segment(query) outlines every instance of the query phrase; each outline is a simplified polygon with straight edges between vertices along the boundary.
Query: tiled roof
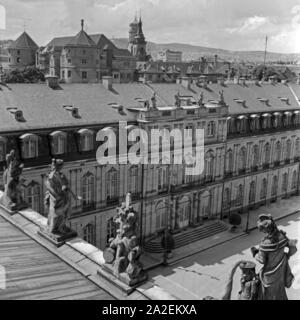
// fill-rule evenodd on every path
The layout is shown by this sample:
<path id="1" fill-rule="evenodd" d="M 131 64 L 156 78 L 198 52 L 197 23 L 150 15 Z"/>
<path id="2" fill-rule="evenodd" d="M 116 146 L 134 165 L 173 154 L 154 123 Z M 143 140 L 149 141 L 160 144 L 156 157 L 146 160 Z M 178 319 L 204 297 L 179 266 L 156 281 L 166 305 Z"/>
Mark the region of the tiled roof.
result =
<path id="1" fill-rule="evenodd" d="M 114 84 L 112 91 L 105 89 L 102 84 L 61 84 L 62 90 L 52 90 L 44 84 L 9 84 L 9 89 L 1 85 L 0 96 L 0 132 L 15 131 L 23 131 L 44 128 L 79 127 L 94 125 L 115 123 L 121 120 L 130 122 L 135 121 L 135 115 L 125 108 L 132 107 L 141 107 L 137 99 L 150 100 L 153 94 L 153 89 L 157 94 L 158 104 L 164 106 L 174 106 L 175 96 L 178 92 L 184 96 L 192 96 L 197 101 L 200 92 L 204 92 L 204 100 L 205 104 L 211 100 L 218 100 L 220 91 L 224 90 L 224 98 L 229 107 L 229 114 L 246 114 L 250 113 L 295 110 L 300 110 L 300 105 L 295 96 L 300 97 L 300 86 L 295 85 L 291 86 L 282 84 L 273 85 L 268 83 L 258 86 L 253 83 L 245 85 L 228 84 L 224 86 L 217 84 L 208 84 L 208 90 L 193 84 L 189 90 L 178 84 L 152 84 L 147 85 L 135 83 L 129 84 Z M 22 111 L 26 122 L 17 122 L 12 114 L 5 108 L 16 107 Z M 62 106 L 71 105 L 79 109 L 80 118 L 75 118 Z M 124 113 L 117 110 L 110 105 L 114 103 L 124 106 Z M 268 105 L 258 100 L 258 98 L 269 99 Z M 242 100 L 246 102 L 245 107 L 235 100 Z M 279 99 L 280 97 L 289 99 L 289 104 Z"/>
<path id="2" fill-rule="evenodd" d="M 72 36 L 68 36 L 66 37 L 57 37 L 52 39 L 46 46 L 47 47 L 63 47 L 69 43 L 73 37 Z"/>
<path id="3" fill-rule="evenodd" d="M 150 99 L 153 93 L 144 84 L 113 84 L 113 91 L 106 90 L 102 84 L 61 84 L 62 90 L 53 90 L 47 87 L 46 84 L 9 84 L 9 89 L 1 85 L 0 96 L 0 132 L 10 131 L 31 130 L 35 128 L 54 128 L 76 126 L 83 126 L 118 122 L 119 120 L 130 121 L 135 121 L 135 116 L 124 108 L 125 113 L 120 114 L 116 109 L 112 108 L 109 104 L 114 103 L 120 104 L 125 107 L 138 107 L 141 105 L 134 98 Z M 12 114 L 6 108 L 9 107 L 16 107 L 22 111 L 26 122 L 17 122 Z M 80 119 L 73 118 L 70 113 L 63 108 L 64 105 L 71 105 L 79 109 Z"/>
<path id="4" fill-rule="evenodd" d="M 30 49 L 37 50 L 38 48 L 38 46 L 29 35 L 25 32 L 23 32 L 9 47 L 9 48 L 24 49 Z"/>
<path id="5" fill-rule="evenodd" d="M 220 91 L 224 90 L 224 97 L 225 101 L 229 106 L 229 114 L 242 114 L 257 112 L 266 112 L 292 110 L 300 110 L 300 106 L 297 101 L 293 93 L 288 85 L 280 84 L 273 85 L 268 83 L 262 84 L 263 85 L 247 84 L 246 86 L 234 84 L 227 84 L 223 86 L 219 84 L 209 84 L 207 89 L 201 88 L 194 84 L 190 85 L 192 89 L 188 90 L 179 84 L 152 84 L 151 86 L 163 100 L 168 102 L 170 105 L 174 104 L 174 97 L 178 92 L 182 95 L 189 96 L 193 96 L 196 100 L 199 96 L 200 92 L 204 92 L 204 101 L 205 103 L 211 100 L 218 100 Z M 264 103 L 258 100 L 258 98 L 264 98 L 269 99 L 269 104 L 268 106 Z M 244 107 L 235 100 L 246 100 L 246 107 Z M 280 97 L 289 99 L 289 106 L 283 101 L 278 98 Z M 298 91 L 297 91 L 300 97 L 300 86 L 297 86 Z"/>
<path id="6" fill-rule="evenodd" d="M 96 44 L 84 30 L 82 30 L 66 44 L 68 45 L 66 46 L 81 46 L 92 47 L 96 47 Z"/>

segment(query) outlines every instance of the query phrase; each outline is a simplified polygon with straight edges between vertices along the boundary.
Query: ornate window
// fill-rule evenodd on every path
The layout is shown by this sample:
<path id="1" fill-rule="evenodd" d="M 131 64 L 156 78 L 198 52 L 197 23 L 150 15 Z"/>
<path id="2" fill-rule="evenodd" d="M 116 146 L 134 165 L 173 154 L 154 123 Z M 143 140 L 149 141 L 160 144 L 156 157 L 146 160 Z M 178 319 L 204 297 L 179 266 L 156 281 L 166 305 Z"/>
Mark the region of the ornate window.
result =
<path id="1" fill-rule="evenodd" d="M 22 157 L 25 159 L 29 159 L 38 157 L 38 136 L 37 136 L 33 134 L 26 134 L 20 137 L 22 144 Z"/>
<path id="2" fill-rule="evenodd" d="M 85 207 L 89 207 L 94 204 L 95 200 L 95 180 L 94 176 L 90 173 L 87 173 L 87 174 L 83 176 L 82 185 L 82 194 L 83 206 Z"/>
<path id="3" fill-rule="evenodd" d="M 208 123 L 207 132 L 207 136 L 210 137 L 214 137 L 216 133 L 216 126 L 214 121 L 212 121 Z"/>
<path id="4" fill-rule="evenodd" d="M 271 151 L 270 144 L 268 143 L 266 143 L 264 147 L 264 164 L 268 164 L 270 163 L 270 159 Z"/>
<path id="5" fill-rule="evenodd" d="M 236 132 L 236 119 L 234 118 L 229 117 L 227 120 L 227 129 L 229 134 L 237 133 Z"/>
<path id="6" fill-rule="evenodd" d="M 83 229 L 83 240 L 93 245 L 95 245 L 95 226 L 92 224 L 87 224 Z"/>
<path id="7" fill-rule="evenodd" d="M 278 184 L 278 180 L 277 176 L 274 176 L 273 178 L 272 187 L 271 196 L 276 196 L 277 194 Z"/>
<path id="8" fill-rule="evenodd" d="M 297 138 L 295 144 L 295 158 L 299 158 L 300 156 L 300 138 Z"/>
<path id="9" fill-rule="evenodd" d="M 5 161 L 6 153 L 6 139 L 0 136 L 0 162 Z"/>
<path id="10" fill-rule="evenodd" d="M 118 196 L 118 174 L 116 170 L 117 169 L 111 168 L 106 174 L 105 183 L 106 181 L 106 198 L 108 202 L 112 201 L 112 202 L 117 200 Z"/>
<path id="11" fill-rule="evenodd" d="M 267 196 L 267 180 L 265 177 L 262 182 L 260 194 L 260 199 L 265 199 Z"/>
<path id="12" fill-rule="evenodd" d="M 214 175 L 214 153 L 211 151 L 210 151 L 206 153 L 205 160 L 205 177 L 209 179 L 212 179 Z"/>
<path id="13" fill-rule="evenodd" d="M 236 206 L 242 206 L 243 204 L 244 189 L 243 185 L 239 185 L 238 190 L 237 188 L 236 202 Z"/>
<path id="14" fill-rule="evenodd" d="M 233 153 L 231 149 L 227 151 L 226 156 L 226 173 L 232 173 L 233 169 Z"/>
<path id="15" fill-rule="evenodd" d="M 223 209 L 225 210 L 230 208 L 231 204 L 231 193 L 229 188 L 226 188 L 224 194 L 223 205 Z"/>
<path id="16" fill-rule="evenodd" d="M 259 164 L 259 148 L 256 144 L 253 148 L 253 167 L 257 167 Z"/>
<path id="17" fill-rule="evenodd" d="M 286 193 L 288 189 L 288 174 L 286 173 L 283 174 L 282 187 L 282 193 Z"/>
<path id="18" fill-rule="evenodd" d="M 290 160 L 291 156 L 291 144 L 292 146 L 291 141 L 289 138 L 286 143 L 286 149 L 285 156 L 285 160 Z"/>
<path id="19" fill-rule="evenodd" d="M 139 189 L 139 175 L 138 177 L 139 170 L 138 166 L 134 166 L 130 168 L 129 173 L 129 181 L 128 188 L 129 192 L 133 195 L 135 195 L 138 193 Z"/>
<path id="20" fill-rule="evenodd" d="M 80 141 L 81 151 L 86 152 L 86 151 L 90 151 L 94 149 L 94 136 L 93 131 L 86 129 L 81 129 L 83 130 L 79 130 L 78 132 L 80 136 Z"/>
<path id="21" fill-rule="evenodd" d="M 168 167 L 166 166 L 160 166 L 158 170 L 158 190 L 161 191 L 162 191 L 168 188 Z"/>
<path id="22" fill-rule="evenodd" d="M 297 171 L 295 171 L 293 172 L 292 181 L 292 190 L 298 189 L 297 188 Z"/>
<path id="23" fill-rule="evenodd" d="M 238 162 L 239 167 L 238 167 L 240 171 L 242 171 L 246 169 L 247 152 L 245 147 L 243 147 L 240 149 L 239 156 L 239 164 Z"/>
<path id="24" fill-rule="evenodd" d="M 111 218 L 107 221 L 107 225 L 106 240 L 107 244 L 109 243 L 111 239 L 115 238 L 115 237 L 117 233 L 117 226 L 113 218 Z"/>
<path id="25" fill-rule="evenodd" d="M 265 114 L 263 114 L 263 118 L 262 127 L 264 129 L 270 129 L 271 127 L 271 121 L 272 117 L 271 114 L 267 113 Z"/>
<path id="26" fill-rule="evenodd" d="M 274 160 L 277 162 L 279 162 L 281 159 L 281 143 L 278 141 L 275 146 L 275 156 Z"/>
<path id="27" fill-rule="evenodd" d="M 238 119 L 238 126 L 237 130 L 239 133 L 243 133 L 247 132 L 248 128 L 248 118 L 245 116 L 239 116 Z"/>
<path id="28" fill-rule="evenodd" d="M 28 186 L 23 188 L 24 192 L 24 199 L 27 204 L 28 202 L 29 207 L 33 210 L 39 213 L 40 213 L 40 205 L 41 193 L 41 189 L 39 184 L 35 182 L 31 182 Z"/>
<path id="29" fill-rule="evenodd" d="M 156 207 L 155 211 L 156 213 L 156 231 L 159 231 L 166 228 L 167 224 L 166 214 L 167 214 L 166 208 L 162 202 L 160 202 Z"/>
<path id="30" fill-rule="evenodd" d="M 255 195 L 256 191 L 255 182 L 253 182 L 255 181 L 251 182 L 250 186 L 249 197 L 249 203 L 251 203 L 255 202 Z"/>
<path id="31" fill-rule="evenodd" d="M 51 134 L 52 140 L 52 153 L 55 155 L 61 155 L 66 153 L 67 149 L 67 137 L 66 133 L 60 131 L 56 131 Z"/>

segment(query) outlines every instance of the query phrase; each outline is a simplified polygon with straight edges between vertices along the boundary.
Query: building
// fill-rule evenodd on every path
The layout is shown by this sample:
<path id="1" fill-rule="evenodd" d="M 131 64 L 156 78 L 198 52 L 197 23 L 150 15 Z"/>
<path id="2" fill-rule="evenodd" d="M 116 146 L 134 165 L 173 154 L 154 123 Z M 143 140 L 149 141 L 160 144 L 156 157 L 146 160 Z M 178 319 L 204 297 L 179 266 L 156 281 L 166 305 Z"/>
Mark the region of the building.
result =
<path id="1" fill-rule="evenodd" d="M 105 247 L 109 238 L 116 234 L 113 220 L 116 205 L 123 201 L 128 192 L 132 193 L 135 208 L 140 214 L 141 231 L 146 241 L 168 227 L 175 232 L 204 224 L 211 219 L 221 220 L 233 213 L 244 214 L 253 208 L 297 194 L 299 189 L 300 137 L 300 84 L 275 83 L 273 79 L 268 82 L 248 82 L 244 79 L 239 79 L 235 82 L 221 82 L 211 85 L 204 76 L 196 83 L 192 83 L 190 78 L 184 78 L 177 84 L 146 83 L 113 84 L 111 77 L 105 77 L 103 83 L 90 84 L 60 84 L 60 90 L 54 90 L 48 78 L 48 84 L 17 84 L 1 85 L 0 104 L 0 172 L 5 168 L 5 154 L 14 148 L 25 164 L 23 190 L 25 199 L 35 211 L 45 214 L 43 205 L 44 183 L 52 157 L 65 159 L 65 173 L 70 180 L 72 192 L 83 197 L 83 202 L 73 200 L 71 225 L 83 239 L 101 248 Z M 205 130 L 205 171 L 199 175 L 185 175 L 187 165 L 144 164 L 100 165 L 96 160 L 96 154 L 101 142 L 96 139 L 98 130 L 109 128 L 119 134 L 119 121 L 127 121 L 127 131 L 140 127 L 149 133 L 151 129 L 192 129 L 192 136 L 197 128 Z M 156 92 L 156 108 L 148 103 Z M 175 107 L 175 95 L 182 105 Z"/>
<path id="2" fill-rule="evenodd" d="M 7 49 L 8 53 L 8 65 L 9 69 L 12 69 L 23 68 L 27 66 L 35 65 L 35 60 L 36 52 L 38 48 L 38 46 L 30 36 L 24 31 L 14 42 L 9 45 Z"/>
<path id="3" fill-rule="evenodd" d="M 127 49 L 118 49 L 104 34 L 98 34 L 88 35 L 84 30 L 84 23 L 82 20 L 80 32 L 77 35 L 69 37 L 61 37 L 55 38 L 49 42 L 46 46 L 39 49 L 36 55 L 36 64 L 39 69 L 43 70 L 51 75 L 56 75 L 63 81 L 67 83 L 94 82 L 102 81 L 102 77 L 108 75 L 113 77 L 113 82 L 118 83 L 130 82 L 134 81 L 136 66 L 136 60 Z"/>
<path id="4" fill-rule="evenodd" d="M 180 51 L 174 51 L 167 49 L 168 50 L 164 50 L 158 53 L 157 60 L 159 60 L 165 62 L 175 63 L 182 62 L 182 52 Z"/>

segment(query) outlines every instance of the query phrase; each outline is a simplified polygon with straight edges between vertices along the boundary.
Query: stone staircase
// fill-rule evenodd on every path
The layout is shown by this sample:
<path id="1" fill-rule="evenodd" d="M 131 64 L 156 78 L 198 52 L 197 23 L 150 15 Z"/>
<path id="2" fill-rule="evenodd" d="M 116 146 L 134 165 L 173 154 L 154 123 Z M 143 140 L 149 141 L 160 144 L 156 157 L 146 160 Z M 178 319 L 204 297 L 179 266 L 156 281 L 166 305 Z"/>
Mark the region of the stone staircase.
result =
<path id="1" fill-rule="evenodd" d="M 203 239 L 209 237 L 213 236 L 217 234 L 225 231 L 229 229 L 228 225 L 221 221 L 214 221 L 205 224 L 205 225 L 195 228 L 190 228 L 186 231 L 180 233 L 173 236 L 175 243 L 175 249 Z M 161 253 L 164 251 L 161 245 L 161 237 L 159 237 L 149 241 L 149 242 L 145 243 L 144 248 L 145 251 L 151 253 Z"/>

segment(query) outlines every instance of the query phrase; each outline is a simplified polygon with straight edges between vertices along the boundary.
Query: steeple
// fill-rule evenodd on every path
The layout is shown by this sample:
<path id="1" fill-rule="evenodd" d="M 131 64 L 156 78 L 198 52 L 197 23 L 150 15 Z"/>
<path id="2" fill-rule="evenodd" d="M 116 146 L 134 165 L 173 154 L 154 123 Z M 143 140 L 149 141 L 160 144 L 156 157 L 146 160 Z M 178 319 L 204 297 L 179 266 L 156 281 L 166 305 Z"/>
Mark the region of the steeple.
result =
<path id="1" fill-rule="evenodd" d="M 83 32 L 84 28 L 84 19 L 81 19 L 81 29 Z"/>

